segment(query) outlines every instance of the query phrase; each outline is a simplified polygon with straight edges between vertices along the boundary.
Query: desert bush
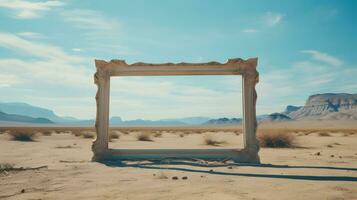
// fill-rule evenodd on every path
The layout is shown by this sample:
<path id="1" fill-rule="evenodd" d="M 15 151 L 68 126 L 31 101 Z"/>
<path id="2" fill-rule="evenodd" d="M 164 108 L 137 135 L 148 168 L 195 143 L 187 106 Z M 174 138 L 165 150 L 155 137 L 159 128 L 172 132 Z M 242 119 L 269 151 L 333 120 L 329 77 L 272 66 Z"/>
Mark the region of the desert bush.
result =
<path id="1" fill-rule="evenodd" d="M 161 132 L 157 131 L 154 135 L 154 137 L 162 137 L 163 134 Z"/>
<path id="2" fill-rule="evenodd" d="M 326 137 L 331 136 L 328 132 L 318 132 L 318 136 Z"/>
<path id="3" fill-rule="evenodd" d="M 54 131 L 47 130 L 40 132 L 43 134 L 41 135 L 47 136 L 51 136 L 53 132 Z"/>
<path id="4" fill-rule="evenodd" d="M 183 138 L 186 134 L 181 132 L 180 134 L 179 132 L 179 137 Z"/>
<path id="5" fill-rule="evenodd" d="M 95 138 L 95 133 L 90 131 L 83 131 L 85 132 L 81 132 L 83 133 L 81 134 L 83 138 Z"/>
<path id="6" fill-rule="evenodd" d="M 72 129 L 71 134 L 77 137 L 81 136 L 82 134 L 81 130 L 73 130 Z"/>
<path id="7" fill-rule="evenodd" d="M 120 134 L 116 131 L 111 131 L 109 135 L 109 139 L 111 140 L 114 139 L 119 139 L 120 138 Z"/>
<path id="8" fill-rule="evenodd" d="M 227 142 L 225 141 L 220 141 L 216 139 L 211 135 L 205 135 L 204 138 L 204 144 L 212 146 L 219 146 Z"/>
<path id="9" fill-rule="evenodd" d="M 140 133 L 136 135 L 137 140 L 140 141 L 152 141 L 152 140 L 149 133 L 147 132 L 140 132 Z"/>
<path id="10" fill-rule="evenodd" d="M 12 140 L 19 141 L 34 141 L 36 134 L 36 132 L 35 131 L 25 130 L 18 129 L 16 130 L 12 130 L 8 133 L 10 136 Z"/>
<path id="11" fill-rule="evenodd" d="M 269 131 L 259 132 L 258 135 L 258 139 L 262 147 L 281 148 L 286 148 L 293 147 L 294 145 L 295 135 L 289 133 L 284 131 L 274 130 L 273 131 Z"/>

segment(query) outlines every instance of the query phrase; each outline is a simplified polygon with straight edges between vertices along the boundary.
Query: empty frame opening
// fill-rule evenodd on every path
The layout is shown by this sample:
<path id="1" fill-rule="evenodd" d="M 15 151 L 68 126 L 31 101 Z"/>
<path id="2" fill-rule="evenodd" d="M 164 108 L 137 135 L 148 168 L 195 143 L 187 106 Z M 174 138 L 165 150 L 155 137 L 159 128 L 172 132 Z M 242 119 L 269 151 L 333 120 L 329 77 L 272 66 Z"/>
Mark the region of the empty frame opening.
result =
<path id="1" fill-rule="evenodd" d="M 242 117 L 242 80 L 241 76 L 188 76 L 122 77 L 111 77 L 110 84 L 110 97 L 109 118 L 110 123 L 109 138 L 110 136 L 109 148 L 116 149 L 191 149 L 224 148 L 243 148 Z"/>

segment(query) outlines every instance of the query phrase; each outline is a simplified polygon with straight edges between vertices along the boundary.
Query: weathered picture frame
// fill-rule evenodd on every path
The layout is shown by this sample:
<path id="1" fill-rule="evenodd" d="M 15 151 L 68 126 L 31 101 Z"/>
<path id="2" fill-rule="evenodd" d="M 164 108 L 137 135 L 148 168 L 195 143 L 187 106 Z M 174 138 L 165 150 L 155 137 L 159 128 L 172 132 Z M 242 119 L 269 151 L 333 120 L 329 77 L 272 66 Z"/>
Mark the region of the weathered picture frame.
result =
<path id="1" fill-rule="evenodd" d="M 257 96 L 255 86 L 258 82 L 259 78 L 259 74 L 256 69 L 257 63 L 257 58 L 252 58 L 245 60 L 239 58 L 235 59 L 230 59 L 225 63 L 214 62 L 204 63 L 164 63 L 160 64 L 144 63 L 140 62 L 128 65 L 124 60 L 112 60 L 108 62 L 101 60 L 95 60 L 95 64 L 97 70 L 94 76 L 95 83 L 98 88 L 96 96 L 97 111 L 95 127 L 96 129 L 96 138 L 93 143 L 92 148 L 93 154 L 93 161 L 114 160 L 134 160 L 165 159 L 169 158 L 176 159 L 193 159 L 216 160 L 231 160 L 238 162 L 259 163 L 259 144 L 256 135 L 257 122 L 256 117 L 256 104 Z M 109 111 L 110 89 L 110 77 L 115 76 L 177 76 L 181 75 L 242 75 L 243 85 L 243 125 L 244 145 L 243 149 L 147 149 L 110 149 L 108 144 L 109 142 Z"/>

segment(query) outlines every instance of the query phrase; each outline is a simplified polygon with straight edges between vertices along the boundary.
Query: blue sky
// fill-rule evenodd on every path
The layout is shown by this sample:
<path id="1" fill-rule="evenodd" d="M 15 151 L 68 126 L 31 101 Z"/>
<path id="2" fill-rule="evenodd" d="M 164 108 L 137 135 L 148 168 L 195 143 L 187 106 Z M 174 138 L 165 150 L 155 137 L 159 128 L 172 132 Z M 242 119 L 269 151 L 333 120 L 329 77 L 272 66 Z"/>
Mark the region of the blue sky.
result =
<path id="1" fill-rule="evenodd" d="M 224 62 L 229 58 L 242 58 L 259 57 L 260 82 L 257 86 L 258 94 L 257 111 L 259 115 L 283 110 L 287 104 L 303 105 L 308 96 L 316 93 L 337 92 L 357 93 L 357 38 L 357 30 L 355 22 L 357 5 L 356 1 L 312 1 L 308 0 L 294 1 L 243 1 L 231 0 L 215 1 L 211 0 L 143 1 L 134 0 L 108 1 L 52 1 L 0 0 L 0 102 L 24 102 L 52 109 L 59 115 L 83 118 L 95 118 L 95 103 L 94 99 L 96 88 L 93 83 L 94 59 L 123 59 L 130 63 L 139 61 L 152 62 L 206 62 L 214 60 Z M 111 115 L 129 119 L 143 118 L 152 119 L 198 116 L 221 117 L 241 117 L 241 78 L 233 76 L 194 76 L 192 77 L 135 77 L 113 78 L 111 92 Z"/>

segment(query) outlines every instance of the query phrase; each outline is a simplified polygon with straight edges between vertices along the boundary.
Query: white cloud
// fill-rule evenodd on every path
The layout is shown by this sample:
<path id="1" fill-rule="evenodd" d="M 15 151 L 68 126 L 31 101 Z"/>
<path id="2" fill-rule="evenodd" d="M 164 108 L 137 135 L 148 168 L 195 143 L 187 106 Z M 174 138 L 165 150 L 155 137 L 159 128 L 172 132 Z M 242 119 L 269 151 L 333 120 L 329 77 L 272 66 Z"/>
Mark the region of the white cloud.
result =
<path id="1" fill-rule="evenodd" d="M 240 32 L 247 33 L 255 33 L 259 31 L 257 29 L 253 29 L 247 28 L 249 29 L 244 29 Z"/>
<path id="2" fill-rule="evenodd" d="M 272 27 L 277 25 L 281 23 L 285 15 L 280 13 L 268 12 L 264 15 L 263 19 L 266 25 L 267 25 Z"/>
<path id="3" fill-rule="evenodd" d="M 40 1 L 32 2 L 34 1 L 16 0 L 0 0 L 0 7 L 1 7 L 13 10 L 15 13 L 15 18 L 24 19 L 29 19 L 36 18 L 40 17 L 42 12 L 51 10 L 52 9 L 56 7 L 59 7 L 64 5 L 64 3 L 60 1 Z"/>
<path id="4" fill-rule="evenodd" d="M 0 74 L 0 88 L 3 87 L 10 87 L 17 84 L 21 82 L 18 78 L 17 76 L 10 74 Z"/>
<path id="5" fill-rule="evenodd" d="M 343 63 L 344 62 L 339 59 L 326 53 L 321 52 L 314 50 L 303 50 L 300 52 L 305 53 L 311 55 L 313 59 L 326 63 L 330 65 L 337 66 L 341 66 Z"/>
<path id="6" fill-rule="evenodd" d="M 79 48 L 72 48 L 71 50 L 75 52 L 80 52 L 83 51 Z"/>
<path id="7" fill-rule="evenodd" d="M 90 30 L 109 31 L 118 30 L 119 26 L 120 27 L 119 23 L 115 20 L 107 17 L 103 15 L 99 12 L 91 10 L 84 10 L 76 9 L 78 10 L 74 10 L 63 12 L 62 15 L 64 16 L 64 20 L 67 21 L 71 23 L 76 27 L 82 29 Z"/>
<path id="8" fill-rule="evenodd" d="M 28 38 L 35 38 L 33 39 L 37 38 L 40 38 L 45 37 L 41 34 L 36 32 L 20 32 L 16 34 L 19 36 L 20 36 Z"/>
<path id="9" fill-rule="evenodd" d="M 18 51 L 27 55 L 34 56 L 41 58 L 51 59 L 54 60 L 68 62 L 83 62 L 84 58 L 76 56 L 71 55 L 66 53 L 60 48 L 59 47 L 41 43 L 38 43 L 32 42 L 17 36 L 14 34 L 0 32 L 0 46 L 16 51 Z"/>

